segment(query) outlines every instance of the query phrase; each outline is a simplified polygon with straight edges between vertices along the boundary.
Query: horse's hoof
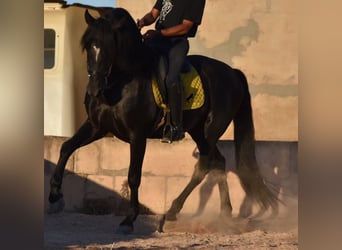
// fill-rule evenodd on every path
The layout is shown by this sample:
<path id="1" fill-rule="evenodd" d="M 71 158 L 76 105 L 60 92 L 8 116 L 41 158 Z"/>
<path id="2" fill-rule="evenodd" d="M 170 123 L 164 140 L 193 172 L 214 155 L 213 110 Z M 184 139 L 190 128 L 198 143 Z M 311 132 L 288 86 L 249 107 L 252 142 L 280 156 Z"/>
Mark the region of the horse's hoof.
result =
<path id="1" fill-rule="evenodd" d="M 60 199 L 53 203 L 49 203 L 49 208 L 48 206 L 47 213 L 49 214 L 62 212 L 65 206 L 65 203 L 63 198 Z"/>
<path id="2" fill-rule="evenodd" d="M 157 230 L 159 233 L 165 232 L 163 230 L 163 228 L 165 223 L 166 217 L 166 215 L 162 215 L 162 216 L 159 221 L 159 226 Z"/>
<path id="3" fill-rule="evenodd" d="M 169 213 L 169 212 L 165 214 L 165 219 L 168 221 L 176 221 L 177 219 L 176 214 L 172 213 Z"/>
<path id="4" fill-rule="evenodd" d="M 220 218 L 224 220 L 226 219 L 230 220 L 232 217 L 232 211 L 230 210 L 222 210 L 219 215 L 219 219 Z"/>
<path id="5" fill-rule="evenodd" d="M 121 225 L 117 228 L 116 233 L 119 234 L 129 234 L 133 233 L 134 230 L 133 227 L 126 225 Z"/>

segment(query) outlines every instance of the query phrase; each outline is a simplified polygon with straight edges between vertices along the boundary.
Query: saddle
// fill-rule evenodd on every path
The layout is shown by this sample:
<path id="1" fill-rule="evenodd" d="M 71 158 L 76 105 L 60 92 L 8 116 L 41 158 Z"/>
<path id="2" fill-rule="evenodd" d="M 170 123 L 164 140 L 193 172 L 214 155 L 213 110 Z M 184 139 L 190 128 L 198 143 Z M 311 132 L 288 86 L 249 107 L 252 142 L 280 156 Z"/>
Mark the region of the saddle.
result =
<path id="1" fill-rule="evenodd" d="M 195 68 L 191 65 L 189 61 L 186 61 L 182 68 L 181 75 L 181 81 L 183 85 L 183 110 L 188 110 L 200 108 L 204 102 L 204 92 L 201 80 L 198 73 Z M 165 101 L 166 99 L 166 90 L 165 81 L 167 69 L 167 59 L 161 55 L 159 62 L 158 69 L 158 75 L 152 79 L 152 88 L 154 96 L 155 101 L 158 106 L 164 109 L 168 110 L 168 107 Z"/>

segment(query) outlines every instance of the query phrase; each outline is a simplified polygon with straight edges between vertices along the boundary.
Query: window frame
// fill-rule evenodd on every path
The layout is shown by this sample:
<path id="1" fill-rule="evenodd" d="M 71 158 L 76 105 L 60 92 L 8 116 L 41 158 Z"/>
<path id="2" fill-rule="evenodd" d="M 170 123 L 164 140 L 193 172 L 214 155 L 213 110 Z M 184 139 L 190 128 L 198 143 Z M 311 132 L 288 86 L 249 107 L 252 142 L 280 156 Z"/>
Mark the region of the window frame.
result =
<path id="1" fill-rule="evenodd" d="M 45 28 L 44 26 L 44 70 L 52 70 L 56 68 L 57 62 L 57 30 L 51 27 Z M 51 44 L 55 46 L 46 46 L 45 40 L 46 38 L 46 33 L 48 31 L 52 31 L 53 33 L 54 39 Z M 53 52 L 53 55 L 51 60 L 54 60 L 49 64 L 47 65 L 50 67 L 47 67 L 46 59 L 47 55 L 48 52 Z M 51 37 L 52 39 L 52 34 Z"/>

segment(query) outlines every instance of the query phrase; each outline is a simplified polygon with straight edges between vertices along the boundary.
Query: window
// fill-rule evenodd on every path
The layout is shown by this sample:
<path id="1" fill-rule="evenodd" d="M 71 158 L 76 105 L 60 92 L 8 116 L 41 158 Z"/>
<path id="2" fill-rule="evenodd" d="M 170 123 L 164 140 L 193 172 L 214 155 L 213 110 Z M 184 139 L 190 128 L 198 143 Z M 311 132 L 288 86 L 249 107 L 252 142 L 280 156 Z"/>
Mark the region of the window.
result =
<path id="1" fill-rule="evenodd" d="M 55 63 L 55 54 L 56 36 L 56 32 L 52 29 L 44 29 L 44 69 L 50 69 L 54 67 Z"/>

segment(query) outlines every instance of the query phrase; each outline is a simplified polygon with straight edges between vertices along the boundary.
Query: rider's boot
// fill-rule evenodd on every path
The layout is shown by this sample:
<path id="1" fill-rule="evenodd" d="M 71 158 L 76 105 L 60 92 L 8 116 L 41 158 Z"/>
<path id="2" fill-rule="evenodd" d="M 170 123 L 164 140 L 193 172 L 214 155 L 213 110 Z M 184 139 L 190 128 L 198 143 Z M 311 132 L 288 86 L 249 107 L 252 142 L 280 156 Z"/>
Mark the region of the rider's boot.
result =
<path id="1" fill-rule="evenodd" d="M 183 123 L 183 117 L 182 96 L 182 86 L 180 83 L 176 82 L 167 87 L 167 91 L 168 103 L 170 109 L 171 119 L 171 125 L 170 132 L 165 134 L 163 139 L 163 141 L 169 140 L 169 142 L 175 141 L 179 141 L 185 137 L 182 121 Z M 165 138 L 165 136 L 168 137 L 170 138 Z"/>

